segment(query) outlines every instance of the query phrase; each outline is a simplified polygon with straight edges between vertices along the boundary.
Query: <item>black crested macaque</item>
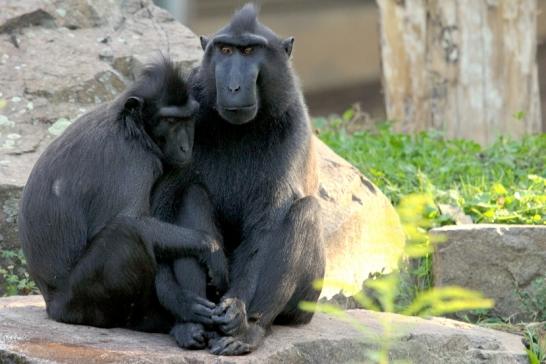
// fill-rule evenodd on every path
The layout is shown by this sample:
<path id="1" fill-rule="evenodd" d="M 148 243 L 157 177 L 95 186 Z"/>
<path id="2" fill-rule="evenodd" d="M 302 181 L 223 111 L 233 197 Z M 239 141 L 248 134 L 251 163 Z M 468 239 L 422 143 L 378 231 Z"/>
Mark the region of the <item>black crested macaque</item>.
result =
<path id="1" fill-rule="evenodd" d="M 162 222 L 150 216 L 150 194 L 154 183 L 162 173 L 164 163 L 182 168 L 189 162 L 192 154 L 195 114 L 199 105 L 188 93 L 187 85 L 179 69 L 169 60 L 163 59 L 146 67 L 136 82 L 110 104 L 96 109 L 81 117 L 47 148 L 34 167 L 23 192 L 18 218 L 20 237 L 29 272 L 44 296 L 48 315 L 56 321 L 104 327 L 125 327 L 143 331 L 166 332 L 173 326 L 173 317 L 159 305 L 155 290 L 157 261 L 193 256 L 209 272 L 215 285 L 221 287 L 227 284 L 227 262 L 218 241 L 202 232 Z"/>
<path id="2" fill-rule="evenodd" d="M 318 184 L 311 126 L 303 97 L 290 64 L 293 38 L 281 39 L 271 30 L 257 21 L 257 9 L 252 5 L 247 5 L 235 13 L 230 23 L 209 39 L 202 37 L 201 43 L 205 53 L 201 64 L 190 76 L 193 95 L 200 104 L 197 120 L 192 168 L 198 185 L 205 189 L 211 201 L 212 217 L 192 222 L 198 226 L 212 222 L 209 231 L 217 229 L 222 236 L 229 263 L 229 288 L 213 311 L 212 320 L 219 334 L 208 341 L 209 352 L 220 355 L 241 355 L 252 351 L 259 346 L 272 323 L 287 324 L 302 324 L 310 321 L 314 313 L 299 311 L 298 304 L 301 300 L 316 301 L 321 293 L 313 289 L 312 282 L 324 277 L 325 261 L 318 200 L 314 197 Z M 205 282 L 205 272 L 198 266 L 189 264 L 190 259 L 184 259 L 188 263 L 175 266 L 176 274 L 182 277 L 202 277 L 199 282 Z M 161 183 L 154 194 L 164 199 L 177 179 L 170 177 Z M 207 299 L 205 287 L 188 287 L 187 283 L 197 281 L 193 278 L 180 283 L 183 289 Z M 169 207 L 154 203 L 154 210 L 158 217 L 173 216 Z M 189 333 L 182 326 L 179 331 L 172 330 L 179 343 L 195 334 L 196 329 Z M 177 222 L 196 229 L 186 218 Z M 184 216 L 187 201 L 181 201 Z"/>

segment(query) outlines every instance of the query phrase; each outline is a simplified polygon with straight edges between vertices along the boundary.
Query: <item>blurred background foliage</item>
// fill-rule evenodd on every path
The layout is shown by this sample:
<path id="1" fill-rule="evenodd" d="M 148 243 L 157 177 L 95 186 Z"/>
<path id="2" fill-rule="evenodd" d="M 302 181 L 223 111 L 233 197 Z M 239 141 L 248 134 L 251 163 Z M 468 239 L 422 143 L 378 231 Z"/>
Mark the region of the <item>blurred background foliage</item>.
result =
<path id="1" fill-rule="evenodd" d="M 500 135 L 491 146 L 485 147 L 468 140 L 446 140 L 440 132 L 434 130 L 412 134 L 392 132 L 392 123 L 387 122 L 375 124 L 364 121 L 357 108 L 351 108 L 340 116 L 314 119 L 319 137 L 340 155 L 359 168 L 362 173 L 368 177 L 397 205 L 406 194 L 425 193 L 431 196 L 432 202 L 426 211 L 427 217 L 431 219 L 432 226 L 451 224 L 464 217 L 461 213 L 470 217 L 473 223 L 546 224 L 546 134 L 531 135 L 517 141 Z"/>

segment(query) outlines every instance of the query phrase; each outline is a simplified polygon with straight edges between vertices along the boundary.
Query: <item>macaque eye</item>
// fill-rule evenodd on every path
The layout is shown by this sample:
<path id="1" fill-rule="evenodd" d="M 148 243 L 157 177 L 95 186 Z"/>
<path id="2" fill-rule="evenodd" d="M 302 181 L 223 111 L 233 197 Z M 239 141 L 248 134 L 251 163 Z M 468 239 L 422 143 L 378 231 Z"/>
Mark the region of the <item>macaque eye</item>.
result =
<path id="1" fill-rule="evenodd" d="M 232 54 L 233 50 L 232 51 L 232 47 L 226 46 L 222 46 L 221 49 L 220 48 L 222 54 L 228 55 Z"/>
<path id="2" fill-rule="evenodd" d="M 254 49 L 253 47 L 246 47 L 243 49 L 243 53 L 246 55 L 248 55 L 253 54 L 251 53 L 255 50 Z"/>

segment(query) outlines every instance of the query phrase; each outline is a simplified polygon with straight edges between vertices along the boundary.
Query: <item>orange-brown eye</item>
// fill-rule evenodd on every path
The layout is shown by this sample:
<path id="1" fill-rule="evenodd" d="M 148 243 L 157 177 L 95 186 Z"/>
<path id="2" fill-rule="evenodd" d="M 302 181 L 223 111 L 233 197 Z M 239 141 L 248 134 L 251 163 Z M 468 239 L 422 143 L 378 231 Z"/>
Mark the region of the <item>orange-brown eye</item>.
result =
<path id="1" fill-rule="evenodd" d="M 253 47 L 246 47 L 243 49 L 243 53 L 246 55 L 250 55 L 253 51 L 254 50 Z"/>
<path id="2" fill-rule="evenodd" d="M 232 53 L 232 48 L 227 46 L 223 46 L 222 48 L 221 46 L 221 52 L 224 54 L 228 55 Z"/>

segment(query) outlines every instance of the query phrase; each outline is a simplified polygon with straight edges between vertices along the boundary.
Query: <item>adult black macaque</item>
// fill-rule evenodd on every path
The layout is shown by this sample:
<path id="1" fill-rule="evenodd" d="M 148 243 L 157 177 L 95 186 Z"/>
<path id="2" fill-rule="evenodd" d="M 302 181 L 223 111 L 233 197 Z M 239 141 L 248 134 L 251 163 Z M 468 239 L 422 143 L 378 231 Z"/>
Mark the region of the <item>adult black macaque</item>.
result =
<path id="1" fill-rule="evenodd" d="M 205 188 L 211 200 L 213 216 L 205 220 L 215 222 L 223 238 L 230 266 L 230 285 L 213 312 L 212 320 L 222 336 L 209 340 L 209 351 L 221 355 L 238 355 L 250 352 L 259 346 L 272 323 L 300 324 L 309 322 L 313 314 L 297 309 L 301 300 L 316 301 L 320 294 L 311 286 L 314 280 L 323 278 L 325 262 L 318 202 L 314 196 L 318 185 L 309 119 L 302 95 L 290 65 L 293 38 L 279 39 L 273 31 L 258 22 L 256 7 L 247 5 L 234 14 L 230 23 L 210 39 L 200 38 L 205 53 L 201 64 L 190 77 L 194 96 L 200 104 L 197 120 L 192 168 L 195 173 L 197 183 Z M 185 259 L 186 263 L 175 266 L 176 274 L 183 277 L 205 276 L 189 259 Z M 172 331 L 182 347 L 197 330 L 189 334 L 184 327 Z M 188 287 L 187 283 L 194 280 L 187 279 L 179 285 L 206 299 L 206 287 Z M 154 193 L 163 198 L 172 185 L 173 177 Z M 159 216 L 172 214 L 166 207 L 155 209 Z M 196 227 L 183 218 L 183 226 Z M 194 219 L 194 225 L 204 223 Z"/>
<path id="2" fill-rule="evenodd" d="M 147 67 L 132 86 L 109 105 L 90 112 L 79 119 L 48 147 L 34 167 L 24 190 L 19 213 L 20 237 L 30 273 L 44 296 L 49 317 L 62 322 L 107 327 L 125 327 L 146 331 L 168 332 L 174 322 L 172 316 L 160 306 L 155 293 L 156 260 L 192 256 L 207 267 L 215 284 L 221 287 L 227 283 L 227 263 L 218 242 L 204 233 L 169 224 L 150 217 L 150 195 L 153 185 L 162 172 L 164 163 L 184 167 L 193 153 L 194 115 L 198 108 L 197 102 L 189 96 L 186 84 L 179 70 L 167 58 Z"/>

